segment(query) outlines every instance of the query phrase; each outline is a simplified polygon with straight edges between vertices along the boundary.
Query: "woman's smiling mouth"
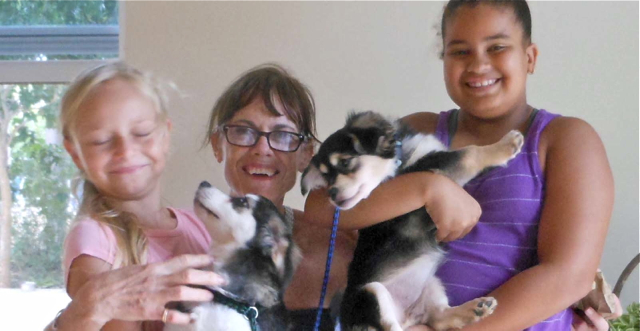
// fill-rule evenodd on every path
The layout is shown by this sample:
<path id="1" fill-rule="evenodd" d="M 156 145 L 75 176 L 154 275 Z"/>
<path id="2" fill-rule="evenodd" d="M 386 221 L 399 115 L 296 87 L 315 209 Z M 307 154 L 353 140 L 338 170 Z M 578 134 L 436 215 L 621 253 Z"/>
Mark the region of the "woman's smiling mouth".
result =
<path id="1" fill-rule="evenodd" d="M 279 171 L 273 168 L 265 167 L 246 166 L 242 168 L 244 172 L 250 175 L 258 177 L 270 178 L 280 173 L 279 172 Z"/>

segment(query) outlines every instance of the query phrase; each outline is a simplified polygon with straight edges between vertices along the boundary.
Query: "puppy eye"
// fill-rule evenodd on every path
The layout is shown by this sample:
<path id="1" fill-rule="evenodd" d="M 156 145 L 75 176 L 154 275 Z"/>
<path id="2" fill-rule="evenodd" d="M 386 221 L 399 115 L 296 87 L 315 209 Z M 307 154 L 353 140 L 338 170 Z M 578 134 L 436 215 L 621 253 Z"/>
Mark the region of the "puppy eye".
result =
<path id="1" fill-rule="evenodd" d="M 246 197 L 240 197 L 242 198 L 237 198 L 233 200 L 233 206 L 236 208 L 249 208 L 249 203 Z"/>
<path id="2" fill-rule="evenodd" d="M 338 166 L 342 168 L 348 168 L 350 164 L 351 159 L 342 159 L 338 162 Z"/>

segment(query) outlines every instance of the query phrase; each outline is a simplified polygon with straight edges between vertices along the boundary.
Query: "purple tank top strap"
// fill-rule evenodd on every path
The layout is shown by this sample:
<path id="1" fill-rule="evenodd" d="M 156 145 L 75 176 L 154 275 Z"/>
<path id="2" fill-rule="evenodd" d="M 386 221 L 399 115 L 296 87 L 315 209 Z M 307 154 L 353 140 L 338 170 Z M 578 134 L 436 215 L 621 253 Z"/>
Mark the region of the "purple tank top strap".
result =
<path id="1" fill-rule="evenodd" d="M 448 148 L 449 148 L 449 118 L 451 114 L 456 110 L 452 109 L 447 111 L 443 111 L 439 113 L 436 129 L 434 134 L 438 140 Z"/>
<path id="2" fill-rule="evenodd" d="M 556 114 L 552 114 L 543 109 L 540 109 L 533 120 L 531 124 L 527 133 L 526 145 L 525 148 L 532 151 L 537 151 L 538 147 L 539 137 L 541 133 L 545 128 L 549 122 L 560 115 Z"/>
<path id="3" fill-rule="evenodd" d="M 561 115 L 550 113 L 543 109 L 539 109 L 532 122 L 526 134 L 525 143 L 522 150 L 522 154 L 529 154 L 528 156 L 532 169 L 539 177 L 542 182 L 543 180 L 543 174 L 540 166 L 538 153 L 539 143 L 539 139 L 542 132 L 552 120 L 560 116 Z"/>

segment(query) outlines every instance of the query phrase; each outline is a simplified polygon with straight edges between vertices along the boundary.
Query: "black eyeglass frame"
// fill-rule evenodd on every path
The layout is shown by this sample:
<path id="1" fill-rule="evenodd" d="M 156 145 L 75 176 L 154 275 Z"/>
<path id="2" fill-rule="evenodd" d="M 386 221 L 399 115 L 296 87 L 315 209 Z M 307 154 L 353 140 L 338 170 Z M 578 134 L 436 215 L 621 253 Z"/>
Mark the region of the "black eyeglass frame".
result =
<path id="1" fill-rule="evenodd" d="M 266 137 L 268 145 L 272 149 L 276 151 L 288 153 L 291 152 L 296 152 L 300 147 L 307 137 L 304 135 L 299 133 L 288 131 L 278 130 L 267 132 L 260 131 L 252 127 L 243 125 L 223 125 L 222 128 L 224 132 L 227 142 L 232 145 L 242 147 L 251 147 L 256 145 L 262 136 Z M 295 149 L 287 151 L 275 148 L 271 145 L 270 136 L 273 132 L 292 134 L 300 139 Z M 241 145 L 233 143 L 229 140 L 228 132 L 229 128 L 233 128 L 238 127 L 248 129 L 253 131 L 257 133 L 257 136 L 253 144 L 249 145 Z"/>

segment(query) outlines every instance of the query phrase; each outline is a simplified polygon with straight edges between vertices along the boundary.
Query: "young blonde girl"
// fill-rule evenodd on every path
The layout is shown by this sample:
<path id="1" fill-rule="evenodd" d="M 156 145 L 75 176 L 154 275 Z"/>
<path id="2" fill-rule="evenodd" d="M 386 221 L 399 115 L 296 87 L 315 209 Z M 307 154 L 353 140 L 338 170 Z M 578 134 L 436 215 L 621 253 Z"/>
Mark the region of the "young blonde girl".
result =
<path id="1" fill-rule="evenodd" d="M 613 204 L 613 180 L 602 142 L 592 127 L 580 119 L 563 117 L 529 106 L 526 96 L 526 78 L 535 71 L 538 48 L 531 40 L 531 19 L 526 1 L 452 1 L 447 4 L 442 20 L 443 55 L 445 82 L 449 96 L 461 108 L 439 114 L 418 112 L 402 119 L 418 131 L 434 134 L 452 149 L 494 143 L 511 130 L 518 130 L 526 136 L 524 149 L 507 167 L 493 170 L 468 183 L 463 189 L 443 176 L 431 173 L 415 173 L 399 176 L 383 184 L 356 207 L 341 214 L 342 227 L 356 229 L 375 224 L 419 208 L 426 208 L 437 225 L 439 240 L 446 242 L 447 258 L 438 274 L 446 288 L 450 304 L 457 305 L 470 298 L 489 295 L 497 298 L 498 306 L 493 315 L 463 330 L 570 330 L 573 317 L 569 306 L 584 296 L 590 289 L 602 252 Z M 310 195 L 304 207 L 310 221 L 330 223 L 333 211 L 324 192 L 318 191 Z"/>
<path id="2" fill-rule="evenodd" d="M 67 291 L 72 298 L 85 283 L 101 273 L 114 269 L 164 261 L 181 254 L 205 254 L 208 250 L 210 239 L 202 224 L 191 211 L 164 207 L 161 198 L 160 180 L 169 150 L 171 123 L 167 116 L 166 101 L 158 84 L 151 76 L 119 62 L 107 64 L 83 73 L 71 85 L 63 97 L 60 118 L 65 148 L 80 171 L 84 181 L 79 212 L 65 241 L 64 264 Z M 217 284 L 214 273 L 195 273 L 190 271 L 157 289 L 158 275 L 151 272 L 147 279 L 149 291 L 191 293 L 197 290 L 182 286 L 186 283 Z M 162 324 L 143 323 L 138 321 L 105 320 L 102 314 L 101 330 L 136 330 L 161 328 Z M 166 309 L 158 311 L 157 304 L 149 303 L 149 309 L 157 309 L 153 313 L 141 314 L 147 318 L 166 321 L 170 312 Z M 197 300 L 210 299 L 210 294 L 199 292 Z M 120 316 L 108 316 L 116 319 Z"/>

